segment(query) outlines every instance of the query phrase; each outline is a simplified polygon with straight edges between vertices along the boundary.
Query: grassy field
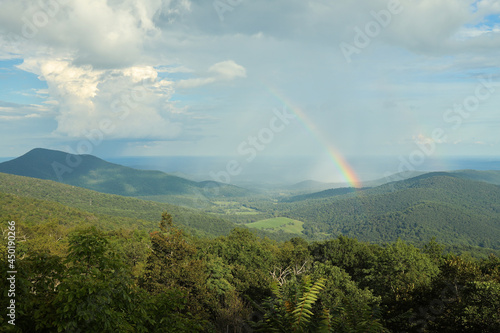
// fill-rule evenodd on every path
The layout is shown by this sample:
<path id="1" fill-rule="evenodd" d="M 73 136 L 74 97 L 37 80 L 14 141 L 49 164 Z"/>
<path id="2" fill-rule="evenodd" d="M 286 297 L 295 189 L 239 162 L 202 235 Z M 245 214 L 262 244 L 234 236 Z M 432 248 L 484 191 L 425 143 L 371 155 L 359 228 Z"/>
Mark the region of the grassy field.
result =
<path id="1" fill-rule="evenodd" d="M 303 222 L 283 217 L 279 217 L 275 218 L 267 219 L 251 223 L 245 224 L 245 226 L 262 230 L 273 231 L 277 231 L 282 230 L 289 233 L 301 234 L 303 230 Z"/>

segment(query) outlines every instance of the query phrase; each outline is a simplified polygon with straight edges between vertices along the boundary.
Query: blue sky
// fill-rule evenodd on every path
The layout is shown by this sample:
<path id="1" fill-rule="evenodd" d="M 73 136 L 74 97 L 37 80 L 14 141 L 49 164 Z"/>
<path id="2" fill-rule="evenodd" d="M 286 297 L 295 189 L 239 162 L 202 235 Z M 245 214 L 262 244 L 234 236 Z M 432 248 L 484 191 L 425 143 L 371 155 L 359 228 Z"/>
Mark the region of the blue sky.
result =
<path id="1" fill-rule="evenodd" d="M 500 0 L 467 1 L 463 0 L 357 0 L 353 1 L 253 0 L 232 1 L 170 0 L 133 0 L 115 1 L 93 0 L 5 0 L 0 15 L 0 157 L 18 156 L 35 147 L 41 147 L 106 156 L 243 156 L 237 149 L 253 136 L 264 140 L 258 156 L 308 156 L 319 164 L 317 170 L 329 170 L 326 145 L 334 146 L 342 156 L 388 156 L 408 158 L 424 145 L 435 147 L 425 158 L 448 158 L 452 156 L 498 156 L 500 115 Z M 283 101 L 269 93 L 270 89 L 277 91 L 312 122 L 325 142 L 318 142 L 300 119 L 288 123 L 268 141 L 265 136 L 277 109 L 284 108 Z M 445 132 L 443 137 L 432 136 L 437 129 Z"/>

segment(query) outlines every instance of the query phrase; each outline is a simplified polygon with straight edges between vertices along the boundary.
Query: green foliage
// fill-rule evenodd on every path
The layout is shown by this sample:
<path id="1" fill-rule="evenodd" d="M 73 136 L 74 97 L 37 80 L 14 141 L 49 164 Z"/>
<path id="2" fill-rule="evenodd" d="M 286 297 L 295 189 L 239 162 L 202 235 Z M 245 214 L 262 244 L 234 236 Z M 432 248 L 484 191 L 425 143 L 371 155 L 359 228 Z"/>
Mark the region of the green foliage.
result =
<path id="1" fill-rule="evenodd" d="M 133 285 L 132 277 L 125 264 L 113 251 L 109 246 L 109 242 L 103 233 L 94 228 L 90 228 L 71 234 L 69 240 L 69 251 L 66 261 L 68 268 L 66 277 L 62 279 L 61 284 L 57 287 L 58 292 L 53 303 L 56 315 L 55 325 L 59 331 L 73 331 L 128 332 L 145 331 L 145 328 L 135 327 L 134 323 L 137 316 L 145 310 L 136 307 L 136 300 L 139 292 Z"/>
<path id="2" fill-rule="evenodd" d="M 400 241 L 383 246 L 371 245 L 344 237 L 310 244 L 299 237 L 281 244 L 257 237 L 247 229 L 236 229 L 229 236 L 212 239 L 191 237 L 173 224 L 172 217 L 165 213 L 160 224 L 160 232 L 154 232 L 148 237 L 140 231 L 123 229 L 105 232 L 94 227 L 77 229 L 60 236 L 67 245 L 65 250 L 31 246 L 25 247 L 22 258 L 18 258 L 17 299 L 22 299 L 17 308 L 18 328 L 30 332 L 72 331 L 77 332 L 207 332 L 248 331 L 247 322 L 251 314 L 246 298 L 264 315 L 257 326 L 264 332 L 378 332 L 393 331 L 464 332 L 469 331 L 498 332 L 500 317 L 500 261 L 495 255 L 480 261 L 465 256 L 443 255 L 439 243 L 431 242 L 422 250 Z M 283 279 L 271 279 L 270 274 L 281 268 Z M 6 281 L 6 265 L 1 265 L 0 276 Z M 47 222 L 48 232 L 56 230 L 52 222 Z M 0 305 L 5 308 L 7 297 L 3 297 Z M 37 225 L 43 231 L 44 223 Z M 3 257 L 6 249 L 1 247 Z"/>
<path id="3" fill-rule="evenodd" d="M 280 267 L 287 267 L 299 272 L 300 268 L 308 270 L 313 262 L 313 258 L 310 253 L 307 242 L 302 238 L 297 237 L 283 243 L 279 247 L 279 251 L 276 255 L 278 261 L 277 265 Z"/>
<path id="4" fill-rule="evenodd" d="M 70 224 L 86 223 L 93 224 L 106 229 L 129 228 L 138 228 L 150 231 L 156 229 L 158 216 L 167 209 L 177 221 L 175 222 L 186 230 L 203 235 L 219 235 L 228 234 L 236 225 L 216 216 L 163 203 L 154 202 L 96 192 L 51 181 L 37 179 L 4 174 L 0 173 L 0 203 L 5 209 L 0 210 L 0 217 L 32 225 L 51 219 L 59 223 Z"/>
<path id="5" fill-rule="evenodd" d="M 322 278 L 318 279 L 313 285 L 312 282 L 307 275 L 303 280 L 303 289 L 302 296 L 298 299 L 299 301 L 291 311 L 293 319 L 292 324 L 292 331 L 305 331 L 307 327 L 311 321 L 313 314 L 311 310 L 314 304 L 318 299 L 318 295 L 325 287 L 324 283 L 325 279 Z"/>
<path id="6" fill-rule="evenodd" d="M 430 287 L 432 279 L 439 273 L 439 268 L 428 256 L 413 246 L 398 240 L 397 242 L 388 245 L 380 249 L 377 254 L 377 258 L 369 274 L 366 278 L 376 293 L 384 298 L 397 301 L 410 299 L 412 294 L 416 290 L 425 290 Z"/>
<path id="7" fill-rule="evenodd" d="M 398 240 L 397 242 L 379 248 L 376 252 L 376 258 L 371 268 L 365 271 L 367 274 L 361 282 L 361 285 L 372 289 L 374 294 L 382 298 L 381 307 L 384 313 L 384 317 L 387 327 L 392 330 L 397 329 L 408 329 L 408 322 L 414 310 L 413 305 L 418 302 L 420 295 L 424 295 L 431 292 L 432 288 L 432 282 L 440 272 L 439 267 L 429 256 L 413 246 L 402 241 Z"/>
<path id="8" fill-rule="evenodd" d="M 500 186 L 461 178 L 450 174 L 430 173 L 410 179 L 352 193 L 319 199 L 309 199 L 288 203 L 282 203 L 270 208 L 274 213 L 304 222 L 304 234 L 312 238 L 319 234 L 336 235 L 340 234 L 372 242 L 391 242 L 399 238 L 421 244 L 428 242 L 434 236 L 440 243 L 468 245 L 500 249 L 500 227 L 498 223 L 500 214 Z"/>
<path id="9" fill-rule="evenodd" d="M 443 260 L 440 268 L 441 272 L 433 281 L 432 291 L 424 296 L 424 307 L 420 307 L 419 312 L 423 312 L 422 309 L 426 309 L 434 315 L 429 319 L 422 315 L 415 315 L 412 321 L 419 328 L 425 328 L 431 332 L 498 332 L 500 325 L 500 306 L 499 299 L 500 285 L 497 281 L 497 271 L 500 267 L 498 259 L 494 257 L 479 262 L 469 258 L 450 255 Z"/>
<path id="10" fill-rule="evenodd" d="M 259 331 L 266 332 L 382 332 L 386 331 L 372 308 L 367 302 L 357 305 L 353 305 L 353 294 L 339 298 L 340 302 L 333 304 L 331 298 L 331 293 L 337 286 L 329 280 L 334 276 L 323 271 L 324 266 L 316 269 L 315 276 L 326 276 L 316 278 L 306 275 L 301 278 L 293 277 L 282 284 L 274 283 L 272 288 L 273 296 L 267 299 L 263 304 L 262 309 L 264 313 L 262 320 L 256 325 Z M 344 271 L 342 278 L 351 283 L 350 287 L 352 291 L 357 288 Z M 367 289 L 366 294 L 372 301 L 376 300 Z"/>
<path id="11" fill-rule="evenodd" d="M 500 331 L 500 259 L 484 246 L 480 252 L 475 245 L 480 240 L 490 247 L 495 245 L 498 186 L 471 182 L 445 175 L 426 175 L 388 186 L 324 199 L 275 204 L 246 200 L 247 210 L 262 212 L 271 216 L 301 214 L 318 217 L 318 223 L 305 222 L 306 230 L 347 234 L 361 231 L 359 240 L 344 235 L 320 241 L 326 234 L 317 233 L 315 243 L 288 235 L 280 243 L 260 236 L 264 234 L 244 228 L 233 228 L 234 224 L 212 215 L 172 206 L 173 215 L 163 213 L 159 228 L 155 231 L 152 223 L 169 205 L 103 194 L 52 182 L 0 174 L 0 219 L 16 221 L 17 255 L 17 274 L 16 288 L 18 331 L 33 332 L 249 332 L 249 322 L 259 322 L 260 330 L 283 332 L 492 332 Z M 2 227 L 3 241 L 0 245 L 1 308 L 6 309 L 6 229 Z M 453 246 L 461 255 L 446 252 L 440 238 L 451 230 L 448 238 L 461 237 Z M 379 239 L 391 239 L 398 235 L 404 235 L 420 244 L 421 248 L 401 240 L 385 243 Z M 192 228 L 208 231 L 219 237 L 200 237 L 204 232 L 188 233 Z M 0 317 L 3 332 L 6 316 Z M 470 256 L 479 252 L 482 260 Z M 382 244 L 371 244 L 364 241 L 368 239 Z M 389 233 L 377 240 L 376 234 Z M 330 220 L 332 212 L 339 213 Z"/>
<path id="12" fill-rule="evenodd" d="M 2 332 L 26 332 L 37 331 L 46 332 L 55 331 L 54 323 L 56 319 L 55 311 L 52 305 L 54 299 L 57 295 L 56 287 L 63 278 L 64 266 L 60 257 L 51 255 L 44 253 L 34 253 L 29 253 L 17 258 L 15 263 L 17 272 L 15 275 L 15 288 L 16 324 L 15 328 L 3 321 L 9 319 L 5 314 L 5 310 L 1 310 L 0 325 L 3 328 Z M 7 277 L 9 277 L 7 265 L 3 258 L 6 258 L 2 250 L 2 259 L 0 262 L 0 275 L 1 279 L 0 284 L 2 292 L 0 302 L 2 309 L 6 309 L 11 297 L 7 297 L 9 288 L 5 284 Z M 8 330 L 9 326 L 12 330 Z"/>
<path id="13" fill-rule="evenodd" d="M 343 236 L 339 236 L 338 238 L 329 240 L 322 242 L 316 242 L 310 245 L 310 249 L 315 261 L 343 268 L 349 275 L 353 277 L 356 281 L 360 281 L 366 274 L 366 270 L 372 267 L 375 260 L 374 248 L 366 243 L 360 242 L 356 239 Z"/>
<path id="14" fill-rule="evenodd" d="M 313 283 L 309 276 L 305 276 L 295 289 L 295 293 L 291 294 L 286 292 L 284 285 L 273 284 L 273 297 L 268 299 L 264 304 L 264 315 L 263 319 L 258 325 L 259 331 L 268 332 L 307 332 L 328 331 L 329 321 L 328 312 L 316 311 L 313 307 L 318 300 L 319 292 L 325 288 L 325 279 L 321 278 Z"/>
<path id="15" fill-rule="evenodd" d="M 195 316 L 200 320 L 204 320 L 208 317 L 207 308 L 210 308 L 213 295 L 208 288 L 206 282 L 208 277 L 206 265 L 205 261 L 194 258 L 197 251 L 195 246 L 191 243 L 182 230 L 173 225 L 171 216 L 167 212 L 163 213 L 160 225 L 161 232 L 153 232 L 151 235 L 151 252 L 148 258 L 143 277 L 140 280 L 140 284 L 144 289 L 153 294 L 157 295 L 170 290 L 178 290 L 183 293 L 187 299 L 184 312 L 185 315 L 191 314 Z"/>
<path id="16" fill-rule="evenodd" d="M 146 324 L 147 332 L 158 333 L 179 333 L 200 332 L 204 331 L 204 326 L 206 326 L 206 322 L 200 320 L 188 311 L 188 299 L 186 293 L 178 289 L 167 289 L 158 294 L 144 294 L 148 298 L 143 300 L 147 310 L 146 315 L 151 320 Z"/>
<path id="17" fill-rule="evenodd" d="M 379 306 L 381 298 L 374 296 L 372 292 L 367 288 L 361 289 L 348 273 L 341 268 L 327 264 L 316 262 L 313 268 L 312 278 L 318 278 L 322 277 L 326 279 L 325 287 L 321 294 L 321 301 L 324 307 L 328 309 L 331 317 L 331 324 L 335 332 L 381 332 L 383 327 L 381 321 Z"/>
<path id="18" fill-rule="evenodd" d="M 273 257 L 270 246 L 266 241 L 260 240 L 257 236 L 247 229 L 240 228 L 236 228 L 226 237 L 221 237 L 216 239 L 213 244 L 213 250 L 231 269 L 232 283 L 236 288 L 236 290 L 255 299 L 261 298 L 269 292 L 270 280 L 268 275 L 272 268 L 273 264 Z"/>

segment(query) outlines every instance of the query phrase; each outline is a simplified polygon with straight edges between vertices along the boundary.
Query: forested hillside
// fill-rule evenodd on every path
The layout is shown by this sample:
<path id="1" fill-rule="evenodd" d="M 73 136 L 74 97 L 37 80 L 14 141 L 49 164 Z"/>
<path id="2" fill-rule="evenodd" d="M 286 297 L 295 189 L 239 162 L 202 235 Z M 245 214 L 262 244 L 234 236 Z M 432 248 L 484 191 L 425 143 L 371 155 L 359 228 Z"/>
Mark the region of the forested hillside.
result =
<path id="1" fill-rule="evenodd" d="M 56 181 L 105 193 L 130 196 L 185 195 L 201 195 L 207 197 L 217 196 L 228 197 L 242 196 L 248 194 L 248 190 L 234 186 L 213 182 L 197 182 L 164 173 L 159 171 L 139 170 L 107 162 L 92 155 L 75 155 L 52 150 L 37 148 L 18 158 L 0 164 L 0 172 L 17 175 Z"/>
<path id="2" fill-rule="evenodd" d="M 63 213 L 61 220 L 65 220 L 64 212 L 76 210 L 87 216 L 91 216 L 92 224 L 107 229 L 121 226 L 151 231 L 157 228 L 157 216 L 167 209 L 177 221 L 180 227 L 192 234 L 210 236 L 226 235 L 237 225 L 221 216 L 170 204 L 143 200 L 115 195 L 111 195 L 51 181 L 0 173 L 0 191 L 5 199 L 9 193 L 15 197 L 9 196 L 10 205 L 2 200 L 0 204 L 1 212 L 4 216 L 23 217 L 28 224 L 37 223 L 36 217 L 51 216 Z M 257 234 L 279 240 L 285 240 L 297 236 L 287 232 L 271 233 L 260 230 L 254 230 Z M 53 210 L 50 215 L 43 215 L 51 209 L 38 209 L 38 207 L 50 207 L 57 203 L 59 208 Z M 36 209 L 26 211 L 25 204 Z"/>
<path id="3" fill-rule="evenodd" d="M 150 221 L 152 227 L 157 216 L 167 209 L 182 227 L 207 235 L 227 235 L 235 226 L 234 222 L 247 223 L 282 216 L 303 222 L 303 236 L 310 240 L 347 235 L 364 241 L 377 242 L 394 241 L 399 238 L 417 243 L 426 242 L 433 237 L 444 244 L 500 249 L 500 186 L 464 179 L 444 173 L 429 173 L 411 179 L 386 184 L 373 188 L 355 190 L 346 188 L 326 191 L 311 195 L 293 197 L 291 202 L 273 203 L 266 199 L 241 200 L 239 204 L 235 202 L 229 204 L 242 207 L 233 214 L 227 213 L 227 209 L 216 209 L 208 198 L 200 197 L 199 206 L 217 213 L 208 214 L 202 210 L 189 209 L 169 204 L 105 194 L 59 183 L 31 178 L 0 174 L 0 192 L 55 202 L 94 214 Z M 289 239 L 295 235 L 281 233 L 266 233 L 274 239 Z"/>
<path id="4" fill-rule="evenodd" d="M 308 200 L 313 199 L 330 198 L 335 197 L 366 190 L 367 188 L 360 188 L 360 189 L 352 187 L 342 187 L 340 188 L 335 188 L 322 191 L 318 192 L 305 194 L 297 195 L 287 198 L 282 199 L 283 202 L 294 202 Z"/>
<path id="5" fill-rule="evenodd" d="M 429 173 L 407 180 L 390 183 L 370 189 L 351 191 L 344 189 L 331 190 L 313 195 L 303 196 L 304 200 L 296 197 L 294 202 L 275 205 L 264 205 L 259 209 L 272 211 L 276 214 L 299 220 L 304 222 L 304 234 L 311 237 L 322 235 L 326 236 L 347 235 L 369 242 L 394 241 L 399 238 L 420 243 L 436 237 L 440 242 L 500 249 L 500 186 L 461 178 L 445 173 Z"/>
<path id="6" fill-rule="evenodd" d="M 226 236 L 207 238 L 189 236 L 179 228 L 169 214 L 164 213 L 158 230 L 148 234 L 137 230 L 119 229 L 104 231 L 95 227 L 78 226 L 68 227 L 59 218 L 87 221 L 94 218 L 71 208 L 65 216 L 51 217 L 31 226 L 11 222 L 2 227 L 4 241 L 9 227 L 16 227 L 16 326 L 6 324 L 7 297 L 1 297 L 1 332 L 275 332 L 498 332 L 500 328 L 500 260 L 494 256 L 480 260 L 443 253 L 440 245 L 432 240 L 420 249 L 401 241 L 377 245 L 362 242 L 344 236 L 320 242 L 307 242 L 299 237 L 282 243 L 258 237 L 246 229 L 236 228 Z M 7 292 L 7 246 L 5 241 L 0 244 L 0 274 L 2 290 Z M 41 209 L 60 209 L 56 204 Z M 8 194 L 6 202 L 17 198 Z M 34 205 L 44 204 L 35 200 Z"/>
<path id="7" fill-rule="evenodd" d="M 207 235 L 221 235 L 226 234 L 235 227 L 233 223 L 213 215 L 168 204 L 142 200 L 115 195 L 101 193 L 73 186 L 61 184 L 56 182 L 25 177 L 4 174 L 0 173 L 0 193 L 14 194 L 24 203 L 29 203 L 31 198 L 42 200 L 47 204 L 58 203 L 84 212 L 98 215 L 105 218 L 102 224 L 106 228 L 107 221 L 123 218 L 125 226 L 128 226 L 126 220 L 143 221 L 136 226 L 151 230 L 155 229 L 157 225 L 157 216 L 163 211 L 168 209 L 179 222 L 181 226 L 189 228 L 192 232 L 197 231 Z M 24 209 L 22 204 L 18 204 L 14 211 L 21 214 Z M 36 209 L 29 214 L 38 214 Z M 61 210 L 55 210 L 56 214 Z"/>
<path id="8" fill-rule="evenodd" d="M 499 186 L 442 174 L 428 174 L 374 188 L 353 191 L 337 190 L 336 196 L 281 203 L 254 198 L 239 204 L 252 215 L 273 217 L 252 225 L 258 228 L 279 227 L 297 234 L 241 228 L 218 215 L 172 205 L 101 193 L 52 181 L 0 173 L 0 219 L 16 225 L 16 326 L 4 326 L 8 317 L 3 313 L 0 324 L 8 332 L 91 332 L 374 332 L 497 332 L 500 328 L 500 260 L 492 253 L 499 247 L 498 220 L 500 197 Z M 2 225 L 3 242 L 0 246 L 2 290 L 7 291 L 7 240 L 9 224 Z M 455 254 L 450 249 L 461 251 L 466 247 L 481 260 Z M 236 202 L 219 202 L 221 209 L 233 211 Z M 8 298 L 3 296 L 0 306 L 6 310 Z M 303 228 L 304 238 L 296 237 Z M 297 217 L 293 221 L 279 216 Z"/>
<path id="9" fill-rule="evenodd" d="M 0 220 L 16 222 L 16 314 L 16 326 L 4 326 L 7 316 L 1 315 L 0 324 L 8 331 L 41 332 L 344 332 L 497 332 L 500 328 L 500 260 L 496 255 L 500 247 L 500 186 L 485 182 L 466 179 L 456 174 L 430 173 L 372 188 L 356 189 L 343 188 L 294 197 L 282 203 L 269 195 L 216 201 L 201 196 L 199 207 L 208 207 L 213 213 L 162 203 L 103 193 L 57 182 L 0 173 Z M 1 228 L 4 241 L 0 246 L 2 261 L 7 258 L 7 224 Z M 250 229 L 239 227 L 228 219 L 240 222 L 257 219 Z M 3 284 L 7 283 L 7 262 L 2 262 L 0 273 Z M 3 297 L 1 306 L 6 310 L 8 297 Z M 457 255 L 465 250 L 475 256 Z"/>

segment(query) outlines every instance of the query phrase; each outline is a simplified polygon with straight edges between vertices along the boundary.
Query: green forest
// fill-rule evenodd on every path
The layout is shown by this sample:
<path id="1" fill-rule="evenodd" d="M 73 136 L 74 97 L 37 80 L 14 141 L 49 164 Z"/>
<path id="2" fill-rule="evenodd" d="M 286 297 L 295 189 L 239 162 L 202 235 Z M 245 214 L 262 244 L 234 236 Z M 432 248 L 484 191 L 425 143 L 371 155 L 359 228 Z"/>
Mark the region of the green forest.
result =
<path id="1" fill-rule="evenodd" d="M 176 195 L 140 196 L 149 200 L 100 192 L 50 180 L 0 173 L 1 281 L 2 289 L 0 326 L 2 332 L 475 332 L 500 332 L 500 190 L 497 173 L 464 171 L 452 173 L 430 173 L 370 188 L 341 188 L 316 193 L 276 192 L 253 193 L 237 198 L 223 191 L 217 196 Z M 15 261 L 11 258 L 12 230 L 15 221 Z M 15 325 L 9 324 L 12 303 L 15 292 Z M 9 265 L 16 266 L 14 290 Z M 168 201 L 173 197 L 181 206 Z"/>
<path id="2" fill-rule="evenodd" d="M 445 253 L 441 245 L 433 240 L 419 248 L 400 240 L 384 244 L 371 244 L 343 236 L 323 241 L 310 242 L 298 237 L 282 242 L 259 237 L 246 228 L 235 228 L 228 235 L 212 238 L 192 236 L 179 228 L 167 212 L 162 213 L 158 230 L 149 232 L 135 228 L 104 230 L 88 223 L 91 217 L 69 210 L 66 214 L 79 223 L 50 220 L 29 225 L 16 223 L 17 239 L 16 326 L 7 325 L 5 313 L 0 318 L 3 332 L 498 332 L 500 328 L 500 259 L 494 255 L 481 259 Z M 7 263 L 1 263 L 1 283 L 7 282 Z M 6 258 L 7 247 L 5 242 L 1 246 L 2 258 Z M 6 311 L 8 298 L 4 295 L 1 306 Z M 2 230 L 4 240 L 8 229 L 6 223 Z"/>

